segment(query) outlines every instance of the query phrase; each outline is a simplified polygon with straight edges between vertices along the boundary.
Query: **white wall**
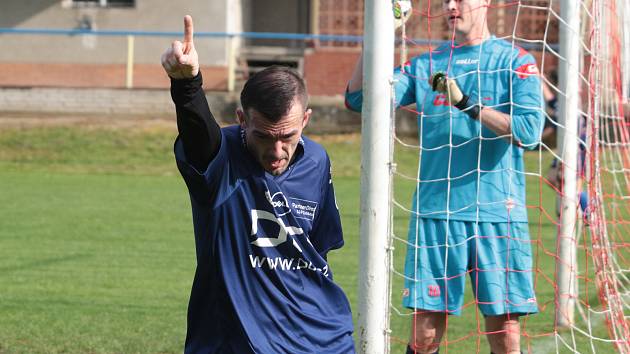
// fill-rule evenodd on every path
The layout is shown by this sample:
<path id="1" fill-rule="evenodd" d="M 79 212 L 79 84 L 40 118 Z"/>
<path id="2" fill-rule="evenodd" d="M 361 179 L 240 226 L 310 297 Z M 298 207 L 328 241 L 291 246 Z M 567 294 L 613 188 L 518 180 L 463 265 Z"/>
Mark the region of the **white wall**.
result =
<path id="1" fill-rule="evenodd" d="M 190 13 L 194 19 L 196 32 L 228 32 L 227 2 L 233 0 L 191 0 L 183 1 L 161 0 L 136 0 L 136 8 L 70 8 L 62 5 L 63 0 L 3 0 L 0 15 L 0 27 L 72 29 L 78 27 L 81 20 L 87 18 L 96 30 L 178 31 L 183 31 L 183 16 Z M 3 34 L 0 38 L 5 50 L 0 51 L 0 62 L 53 63 L 98 63 L 117 64 L 126 63 L 127 38 L 121 37 L 48 36 Z M 135 37 L 135 63 L 159 63 L 160 54 L 177 37 Z M 203 65 L 226 65 L 226 41 L 221 39 L 196 38 L 196 46 Z"/>

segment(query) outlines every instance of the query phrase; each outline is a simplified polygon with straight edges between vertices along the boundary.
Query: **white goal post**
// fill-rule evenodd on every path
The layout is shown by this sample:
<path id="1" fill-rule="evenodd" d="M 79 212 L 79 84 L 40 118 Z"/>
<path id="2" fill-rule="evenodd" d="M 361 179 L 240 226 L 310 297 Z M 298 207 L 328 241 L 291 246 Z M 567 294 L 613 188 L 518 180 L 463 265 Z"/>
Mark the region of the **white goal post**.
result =
<path id="1" fill-rule="evenodd" d="M 577 183 L 578 159 L 578 150 L 579 84 L 579 76 L 574 74 L 580 71 L 580 3 L 573 0 L 561 0 L 559 39 L 560 39 L 559 87 L 564 94 L 559 96 L 558 119 L 561 125 L 558 131 L 559 151 L 562 158 L 563 193 L 561 199 L 560 216 L 560 228 L 558 236 L 558 256 L 556 264 L 558 283 L 558 304 L 556 310 L 556 316 L 559 327 L 570 327 L 574 322 L 575 300 L 577 296 L 577 278 L 576 220 L 578 189 Z"/>
<path id="2" fill-rule="evenodd" d="M 524 352 L 630 352 L 630 119 L 627 110 L 630 93 L 630 4 L 627 0 L 494 0 L 482 6 L 493 9 L 496 37 L 533 54 L 538 62 L 541 80 L 557 99 L 558 107 L 543 113 L 557 132 L 557 151 L 551 141 L 543 140 L 533 152 L 523 153 L 525 180 L 530 195 L 524 202 L 528 210 L 533 262 L 531 269 L 509 269 L 505 271 L 532 272 L 539 313 L 534 316 L 521 315 L 521 347 Z M 395 232 L 408 228 L 399 223 L 418 212 L 408 208 L 408 200 L 400 202 L 395 197 L 421 182 L 418 157 L 433 147 L 423 146 L 422 136 L 408 143 L 394 132 L 393 73 L 396 46 L 392 0 L 364 0 L 363 87 L 361 165 L 360 257 L 358 296 L 357 352 L 363 354 L 388 354 L 391 345 L 397 353 L 406 346 L 415 310 L 403 307 L 401 298 L 409 295 L 402 283 L 411 278 L 400 270 L 405 247 L 434 247 L 415 245 Z M 441 0 L 413 0 L 414 9 L 406 29 L 403 24 L 401 58 L 408 50 L 416 55 L 439 47 L 446 37 L 444 11 L 440 12 Z M 440 350 L 456 353 L 487 352 L 485 320 L 478 308 L 481 300 L 468 293 L 462 314 L 469 322 L 448 319 Z M 552 159 L 560 166 L 559 175 L 543 176 Z M 421 123 L 427 111 L 418 106 L 407 110 L 415 113 Z M 446 105 L 430 96 L 427 105 Z M 450 149 L 470 142 L 448 143 Z M 523 29 L 536 26 L 545 29 L 538 32 Z M 463 271 L 450 278 L 469 276 Z M 499 172 L 491 168 L 480 172 Z M 427 281 L 414 276 L 412 281 Z M 446 179 L 451 184 L 450 171 Z M 554 70 L 559 76 L 555 83 Z"/>
<path id="3" fill-rule="evenodd" d="M 362 115 L 361 173 L 360 252 L 360 265 L 358 293 L 358 325 L 356 331 L 358 338 L 358 352 L 364 354 L 389 354 L 389 284 L 391 251 L 389 251 L 391 183 L 390 143 L 392 136 L 390 125 L 392 80 L 394 61 L 394 25 L 391 0 L 365 0 L 363 76 L 363 88 L 364 102 Z"/>

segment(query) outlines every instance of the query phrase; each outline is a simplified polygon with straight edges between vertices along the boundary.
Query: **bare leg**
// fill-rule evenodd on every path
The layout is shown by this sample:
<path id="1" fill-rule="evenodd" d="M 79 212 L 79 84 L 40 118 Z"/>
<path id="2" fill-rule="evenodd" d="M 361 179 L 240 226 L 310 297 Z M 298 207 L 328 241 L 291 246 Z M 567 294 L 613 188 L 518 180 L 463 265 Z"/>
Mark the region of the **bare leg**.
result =
<path id="1" fill-rule="evenodd" d="M 520 353 L 520 324 L 517 315 L 502 315 L 498 316 L 488 316 L 485 318 L 486 330 L 488 332 L 487 336 L 491 349 L 494 354 L 509 354 Z"/>
<path id="2" fill-rule="evenodd" d="M 408 345 L 417 353 L 422 354 L 434 353 L 439 349 L 439 345 L 445 329 L 447 313 L 435 312 L 423 312 L 421 313 L 416 313 L 412 321 L 411 337 Z"/>

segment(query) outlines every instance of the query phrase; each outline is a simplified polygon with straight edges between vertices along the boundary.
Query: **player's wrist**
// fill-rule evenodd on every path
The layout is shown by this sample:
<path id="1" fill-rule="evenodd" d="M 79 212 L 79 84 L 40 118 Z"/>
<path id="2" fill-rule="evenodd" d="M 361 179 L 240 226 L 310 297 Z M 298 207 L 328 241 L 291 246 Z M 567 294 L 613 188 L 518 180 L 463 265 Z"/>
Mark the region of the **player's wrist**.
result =
<path id="1" fill-rule="evenodd" d="M 454 106 L 466 114 L 473 119 L 478 120 L 481 111 L 484 105 L 472 103 L 469 96 L 463 94 L 463 98 L 456 104 Z"/>

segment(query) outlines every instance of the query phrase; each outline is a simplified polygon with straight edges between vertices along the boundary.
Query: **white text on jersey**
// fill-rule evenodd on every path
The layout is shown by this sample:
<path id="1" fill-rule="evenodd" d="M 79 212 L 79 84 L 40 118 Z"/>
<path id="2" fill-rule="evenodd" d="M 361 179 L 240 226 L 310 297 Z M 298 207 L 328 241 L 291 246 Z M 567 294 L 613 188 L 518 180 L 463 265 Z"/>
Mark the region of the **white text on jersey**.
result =
<path id="1" fill-rule="evenodd" d="M 300 258 L 267 257 L 255 256 L 250 254 L 249 257 L 252 268 L 267 268 L 271 270 L 294 271 L 305 270 L 309 270 L 322 273 L 324 276 L 328 276 L 328 264 L 321 268 L 316 267 L 313 263 Z"/>
<path id="2" fill-rule="evenodd" d="M 478 64 L 479 60 L 480 59 L 463 58 L 465 59 L 457 59 L 455 63 L 455 64 L 460 65 L 469 65 Z"/>

